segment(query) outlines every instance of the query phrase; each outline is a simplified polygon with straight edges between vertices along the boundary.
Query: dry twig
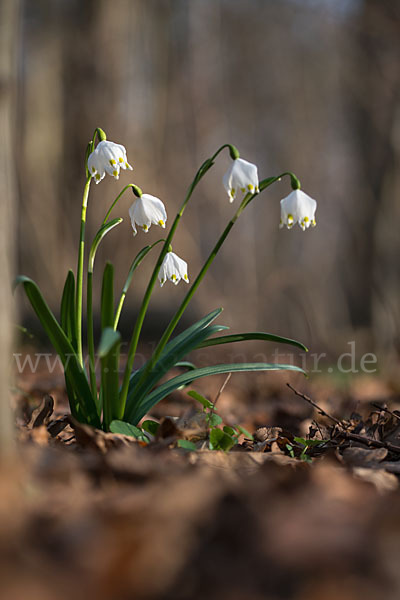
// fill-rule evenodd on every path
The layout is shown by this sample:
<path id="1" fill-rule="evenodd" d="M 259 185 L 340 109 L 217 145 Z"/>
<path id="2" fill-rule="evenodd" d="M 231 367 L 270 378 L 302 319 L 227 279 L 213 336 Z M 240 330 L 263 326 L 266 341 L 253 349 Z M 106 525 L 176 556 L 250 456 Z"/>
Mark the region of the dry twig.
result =
<path id="1" fill-rule="evenodd" d="M 341 425 L 340 421 L 334 417 L 330 415 L 323 409 L 316 404 L 311 398 L 304 394 L 298 391 L 289 383 L 287 383 L 287 385 L 295 394 L 303 399 L 314 407 L 321 415 L 326 417 L 333 421 L 335 423 L 339 425 Z"/>

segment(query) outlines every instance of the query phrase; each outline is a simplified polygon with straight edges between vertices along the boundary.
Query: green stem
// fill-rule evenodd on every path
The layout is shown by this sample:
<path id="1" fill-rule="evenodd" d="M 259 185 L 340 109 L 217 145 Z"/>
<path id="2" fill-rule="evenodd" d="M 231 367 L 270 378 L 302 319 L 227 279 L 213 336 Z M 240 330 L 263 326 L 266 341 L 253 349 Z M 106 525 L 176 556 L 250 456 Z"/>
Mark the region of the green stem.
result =
<path id="1" fill-rule="evenodd" d="M 113 329 L 116 331 L 118 326 L 119 320 L 123 306 L 126 296 L 127 292 L 128 291 L 124 288 L 121 294 L 121 296 L 117 308 L 114 321 Z"/>
<path id="2" fill-rule="evenodd" d="M 97 407 L 97 387 L 95 371 L 95 352 L 94 339 L 93 316 L 93 307 L 92 303 L 93 287 L 93 271 L 88 271 L 87 282 L 87 337 L 88 341 L 89 365 L 90 383 L 93 397 L 95 400 Z"/>
<path id="3" fill-rule="evenodd" d="M 244 208 L 243 203 L 229 222 L 221 236 L 206 261 L 197 277 L 191 286 L 183 301 L 168 326 L 161 338 L 138 383 L 139 384 L 144 379 L 154 366 L 168 341 L 185 310 L 193 296 L 224 242 Z"/>
<path id="4" fill-rule="evenodd" d="M 144 380 L 157 361 L 174 330 L 193 296 L 224 242 L 240 215 L 249 204 L 259 194 L 247 194 L 235 214 L 229 222 L 210 254 L 206 262 L 195 280 L 191 286 L 181 305 L 175 314 L 161 338 L 140 379 L 137 384 L 138 386 Z M 278 176 L 266 179 L 260 182 L 260 192 L 276 182 L 281 180 L 283 176 L 287 175 L 300 186 L 300 182 L 294 174 L 289 172 L 286 172 Z"/>
<path id="5" fill-rule="evenodd" d="M 229 144 L 224 144 L 217 150 L 211 158 L 206 160 L 201 166 L 197 172 L 193 181 L 189 188 L 183 203 L 178 213 L 175 218 L 155 266 L 143 299 L 139 314 L 136 320 L 128 352 L 127 361 L 120 393 L 120 405 L 125 409 L 129 385 L 130 375 L 132 371 L 137 348 L 141 331 L 150 300 L 162 263 L 170 245 L 180 220 L 194 190 L 202 178 L 211 167 L 215 159 L 224 148 L 229 148 L 231 155 L 237 153 L 236 148 Z"/>
<path id="6" fill-rule="evenodd" d="M 83 272 L 84 254 L 85 238 L 86 216 L 89 192 L 91 180 L 91 176 L 88 176 L 86 182 L 83 195 L 81 217 L 81 222 L 77 273 L 76 298 L 76 321 L 77 347 L 79 362 L 83 368 L 82 337 L 82 302 L 83 280 Z"/>
<path id="7" fill-rule="evenodd" d="M 116 312 L 114 320 L 114 325 L 113 327 L 116 331 L 118 324 L 123 305 L 128 291 L 131 284 L 134 272 L 140 264 L 147 254 L 153 248 L 158 244 L 165 241 L 165 239 L 159 239 L 151 245 L 144 248 L 140 251 L 133 261 L 129 270 L 127 278 L 124 285 Z"/>
<path id="8" fill-rule="evenodd" d="M 127 184 L 129 185 L 125 186 L 113 202 L 110 207 L 107 213 L 106 214 L 102 224 L 104 225 L 107 221 L 114 207 L 125 192 L 128 189 L 134 187 L 138 187 L 134 185 L 136 184 Z"/>

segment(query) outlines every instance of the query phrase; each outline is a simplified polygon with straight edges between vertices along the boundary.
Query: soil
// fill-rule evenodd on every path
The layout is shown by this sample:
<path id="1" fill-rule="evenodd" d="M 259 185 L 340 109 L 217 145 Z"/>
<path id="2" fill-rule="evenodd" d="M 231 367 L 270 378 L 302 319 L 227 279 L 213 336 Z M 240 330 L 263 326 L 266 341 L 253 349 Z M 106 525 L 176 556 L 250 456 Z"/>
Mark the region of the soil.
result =
<path id="1" fill-rule="evenodd" d="M 230 452 L 208 450 L 207 430 L 197 404 L 182 389 L 154 408 L 151 415 L 161 423 L 157 436 L 147 445 L 127 436 L 101 432 L 75 422 L 69 415 L 61 375 L 21 376 L 13 396 L 17 420 L 17 458 L 2 462 L 0 482 L 0 569 L 2 596 L 8 600 L 81 600 L 179 599 L 282 600 L 397 600 L 400 596 L 400 411 L 400 396 L 396 387 L 378 378 L 352 380 L 346 387 L 325 379 L 306 383 L 303 378 L 290 376 L 290 390 L 287 375 L 232 377 L 216 404 L 225 424 L 243 426 L 255 436 L 253 440 L 242 437 Z M 225 378 L 201 382 L 195 389 L 214 400 Z M 198 450 L 188 451 L 178 447 L 177 439 L 193 440 Z M 306 450 L 299 439 L 311 440 Z"/>

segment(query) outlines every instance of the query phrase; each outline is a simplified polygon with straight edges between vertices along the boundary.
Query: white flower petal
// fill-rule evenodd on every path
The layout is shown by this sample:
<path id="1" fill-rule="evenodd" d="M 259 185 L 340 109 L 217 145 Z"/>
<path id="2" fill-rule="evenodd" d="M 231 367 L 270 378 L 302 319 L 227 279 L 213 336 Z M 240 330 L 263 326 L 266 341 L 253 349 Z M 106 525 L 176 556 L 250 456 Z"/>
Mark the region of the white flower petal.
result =
<path id="1" fill-rule="evenodd" d="M 249 192 L 254 193 L 259 193 L 259 184 L 257 166 L 241 158 L 236 158 L 232 163 L 223 178 L 223 183 L 231 202 L 234 200 L 239 190 L 245 194 Z"/>
<path id="2" fill-rule="evenodd" d="M 281 200 L 281 226 L 285 225 L 290 229 L 297 222 L 303 231 L 311 226 L 315 226 L 315 213 L 317 206 L 317 202 L 312 198 L 299 189 L 292 191 L 287 197 Z"/>
<path id="3" fill-rule="evenodd" d="M 167 220 L 167 214 L 164 205 L 161 200 L 149 194 L 142 194 L 142 197 L 136 199 L 129 210 L 132 226 L 135 232 L 135 224 L 142 228 L 146 233 L 152 224 L 156 224 L 164 228 Z"/>
<path id="4" fill-rule="evenodd" d="M 103 179 L 106 173 L 107 173 L 117 179 L 119 178 L 120 168 L 126 169 L 127 168 L 132 169 L 132 168 L 127 161 L 125 146 L 106 140 L 99 142 L 95 149 L 88 158 L 88 166 L 89 172 L 96 182 L 97 183 Z"/>
<path id="5" fill-rule="evenodd" d="M 187 271 L 187 263 L 179 257 L 173 252 L 168 252 L 165 257 L 162 264 L 160 269 L 159 276 L 160 285 L 163 286 L 166 280 L 169 279 L 173 284 L 177 285 L 181 279 L 189 283 Z"/>

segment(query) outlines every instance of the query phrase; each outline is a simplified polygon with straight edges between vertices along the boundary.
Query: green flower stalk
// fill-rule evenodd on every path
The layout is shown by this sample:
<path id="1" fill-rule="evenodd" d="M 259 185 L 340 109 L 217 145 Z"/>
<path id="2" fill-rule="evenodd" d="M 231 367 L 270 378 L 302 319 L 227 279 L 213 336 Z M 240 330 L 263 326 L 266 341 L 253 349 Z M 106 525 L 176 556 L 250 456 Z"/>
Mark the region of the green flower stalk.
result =
<path id="1" fill-rule="evenodd" d="M 77 347 L 79 362 L 83 367 L 82 336 L 82 304 L 83 282 L 83 272 L 84 256 L 85 240 L 86 216 L 91 179 L 91 177 L 88 177 L 84 189 L 81 213 L 81 221 L 78 258 L 77 275 L 76 300 L 76 333 L 78 348 Z"/>
<path id="2" fill-rule="evenodd" d="M 205 161 L 198 170 L 189 188 L 183 203 L 172 225 L 169 233 L 159 256 L 146 290 L 133 332 L 128 352 L 127 361 L 120 393 L 120 402 L 125 407 L 128 393 L 130 375 L 132 371 L 137 348 L 141 331 L 150 300 L 158 275 L 175 233 L 187 205 L 194 191 L 198 184 L 207 172 L 213 166 L 215 158 L 226 148 L 228 148 L 232 159 L 238 158 L 239 154 L 236 148 L 230 144 L 224 144 L 215 152 L 213 156 Z"/>
<path id="3" fill-rule="evenodd" d="M 108 262 L 105 266 L 102 280 L 101 303 L 101 336 L 97 346 L 101 369 L 100 386 L 98 391 L 95 368 L 96 348 L 93 308 L 93 284 L 96 253 L 103 238 L 123 221 L 121 217 L 110 219 L 111 213 L 130 187 L 136 199 L 128 210 L 134 236 L 140 229 L 147 234 L 152 224 L 166 228 L 167 213 L 163 202 L 158 198 L 142 191 L 136 184 L 130 183 L 122 189 L 111 204 L 90 247 L 87 265 L 87 292 L 86 296 L 88 368 L 84 367 L 82 333 L 83 284 L 85 259 L 85 231 L 90 188 L 92 178 L 98 184 L 107 174 L 117 180 L 121 170 L 131 170 L 124 146 L 108 141 L 103 130 L 97 128 L 87 149 L 85 160 L 86 178 L 82 201 L 80 231 L 76 280 L 72 271 L 68 273 L 63 290 L 59 322 L 51 311 L 36 284 L 27 277 L 20 276 L 16 282 L 22 284 L 33 308 L 64 366 L 66 386 L 72 414 L 80 421 L 107 430 L 130 432 L 142 441 L 148 439 L 137 426 L 142 417 L 158 402 L 172 391 L 201 377 L 224 373 L 248 371 L 290 370 L 304 372 L 298 366 L 263 363 L 225 364 L 198 369 L 191 365 L 189 371 L 168 380 L 164 383 L 159 383 L 172 367 L 190 365 L 183 358 L 194 349 L 249 340 L 273 341 L 293 345 L 306 350 L 300 342 L 272 334 L 261 332 L 237 333 L 232 335 L 214 336 L 227 328 L 212 323 L 222 310 L 217 308 L 171 340 L 172 335 L 183 314 L 227 237 L 243 211 L 258 194 L 286 175 L 290 177 L 293 192 L 281 201 L 281 222 L 289 228 L 297 221 L 303 230 L 315 224 L 316 201 L 300 190 L 300 182 L 292 172 L 259 181 L 257 166 L 242 159 L 234 145 L 224 144 L 200 166 L 166 237 L 142 248 L 136 255 L 131 265 L 116 308 L 114 304 L 114 266 Z M 199 183 L 226 147 L 232 161 L 222 181 L 231 202 L 242 194 L 241 203 L 225 228 L 164 332 L 151 357 L 141 369 L 133 373 L 133 366 L 143 324 L 157 279 L 162 287 L 168 280 L 176 285 L 182 280 L 189 285 L 188 267 L 186 262 L 172 250 L 172 242 L 187 205 Z M 136 270 L 150 251 L 158 244 L 162 245 L 146 289 L 133 329 L 121 385 L 119 379 L 119 369 L 121 338 L 118 328 L 121 313 Z"/>

